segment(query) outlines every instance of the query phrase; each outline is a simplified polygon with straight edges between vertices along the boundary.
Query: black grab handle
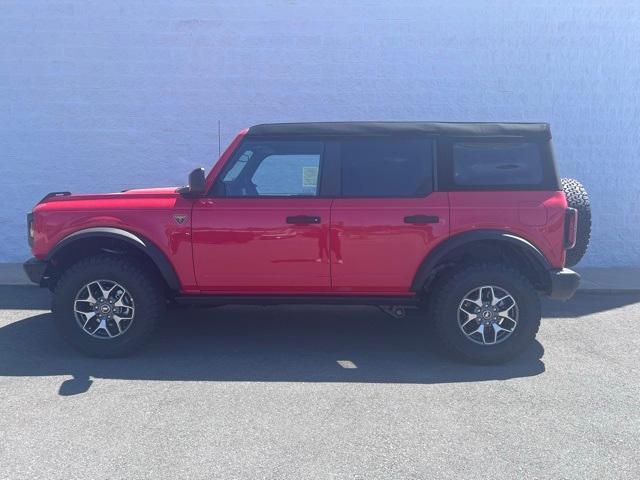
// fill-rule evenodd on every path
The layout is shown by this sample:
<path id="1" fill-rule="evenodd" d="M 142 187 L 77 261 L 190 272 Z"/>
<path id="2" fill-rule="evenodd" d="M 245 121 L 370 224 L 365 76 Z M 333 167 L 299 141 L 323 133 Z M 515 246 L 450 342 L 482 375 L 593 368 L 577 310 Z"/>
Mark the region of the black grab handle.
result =
<path id="1" fill-rule="evenodd" d="M 288 216 L 285 221 L 289 224 L 295 224 L 299 225 L 310 224 L 318 224 L 321 222 L 321 218 L 319 216 L 301 215 L 296 216 Z"/>
<path id="2" fill-rule="evenodd" d="M 412 215 L 404 217 L 404 223 L 417 224 L 421 224 L 438 223 L 439 221 L 439 216 L 419 215 Z"/>

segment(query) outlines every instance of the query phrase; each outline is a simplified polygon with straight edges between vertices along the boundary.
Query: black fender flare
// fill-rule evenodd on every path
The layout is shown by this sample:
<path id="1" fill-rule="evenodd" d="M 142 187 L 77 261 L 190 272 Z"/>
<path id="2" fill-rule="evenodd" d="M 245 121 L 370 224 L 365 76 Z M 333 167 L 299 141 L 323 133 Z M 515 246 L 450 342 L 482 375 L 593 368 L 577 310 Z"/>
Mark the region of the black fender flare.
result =
<path id="1" fill-rule="evenodd" d="M 537 247 L 527 240 L 515 234 L 499 230 L 481 229 L 463 233 L 456 235 L 441 243 L 432 250 L 422 262 L 415 275 L 410 289 L 415 292 L 420 292 L 434 270 L 438 263 L 450 253 L 463 246 L 478 241 L 496 241 L 505 242 L 514 246 L 524 253 L 527 257 L 540 271 L 544 270 L 547 271 L 553 269 L 547 258 Z"/>
<path id="2" fill-rule="evenodd" d="M 77 241 L 89 238 L 114 238 L 128 243 L 134 246 L 151 259 L 158 269 L 166 282 L 169 288 L 176 291 L 180 289 L 180 281 L 172 265 L 166 255 L 154 244 L 142 236 L 123 229 L 111 227 L 94 227 L 80 230 L 70 234 L 58 242 L 50 251 L 44 260 L 49 261 L 53 259 L 57 253 Z"/>

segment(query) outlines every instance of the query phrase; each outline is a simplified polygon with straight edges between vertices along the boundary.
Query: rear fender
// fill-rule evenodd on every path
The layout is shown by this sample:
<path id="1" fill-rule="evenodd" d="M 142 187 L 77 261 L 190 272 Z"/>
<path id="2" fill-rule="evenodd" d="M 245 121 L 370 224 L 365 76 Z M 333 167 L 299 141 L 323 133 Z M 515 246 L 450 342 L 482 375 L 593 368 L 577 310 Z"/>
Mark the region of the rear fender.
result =
<path id="1" fill-rule="evenodd" d="M 415 292 L 421 292 L 423 288 L 431 276 L 437 272 L 437 268 L 442 261 L 448 256 L 458 250 L 475 242 L 484 241 L 491 241 L 504 242 L 517 248 L 536 268 L 538 274 L 553 269 L 552 265 L 541 251 L 534 245 L 526 239 L 510 233 L 498 230 L 491 230 L 487 229 L 467 232 L 454 236 L 435 247 L 423 261 L 416 273 L 411 286 L 411 290 Z"/>

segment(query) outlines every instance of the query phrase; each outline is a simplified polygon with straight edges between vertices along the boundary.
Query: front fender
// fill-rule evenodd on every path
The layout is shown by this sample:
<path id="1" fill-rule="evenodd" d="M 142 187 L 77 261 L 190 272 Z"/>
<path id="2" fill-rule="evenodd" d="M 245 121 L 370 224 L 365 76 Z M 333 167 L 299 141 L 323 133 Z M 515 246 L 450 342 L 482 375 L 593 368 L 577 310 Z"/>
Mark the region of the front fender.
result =
<path id="1" fill-rule="evenodd" d="M 164 253 L 153 243 L 142 236 L 123 229 L 112 227 L 93 227 L 80 230 L 68 235 L 58 242 L 49 252 L 45 257 L 45 261 L 49 262 L 59 253 L 64 249 L 71 247 L 73 243 L 90 238 L 109 238 L 123 241 L 134 246 L 151 259 L 160 272 L 170 289 L 175 290 L 180 290 L 180 282 L 176 273 L 171 263 Z"/>

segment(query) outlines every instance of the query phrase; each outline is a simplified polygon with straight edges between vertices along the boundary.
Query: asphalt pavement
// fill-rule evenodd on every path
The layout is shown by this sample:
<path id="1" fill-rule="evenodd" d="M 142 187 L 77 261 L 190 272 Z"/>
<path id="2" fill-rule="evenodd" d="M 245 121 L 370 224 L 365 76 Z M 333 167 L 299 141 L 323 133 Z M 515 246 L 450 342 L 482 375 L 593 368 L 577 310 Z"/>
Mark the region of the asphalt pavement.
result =
<path id="1" fill-rule="evenodd" d="M 67 347 L 52 326 L 47 291 L 27 286 L 0 286 L 0 479 L 160 479 L 376 479 L 487 478 L 640 478 L 638 447 L 640 436 L 640 293 L 601 294 L 581 293 L 567 303 L 544 301 L 544 317 L 537 343 L 519 359 L 503 366 L 472 366 L 448 360 L 431 338 L 429 323 L 414 313 L 398 321 L 371 307 L 231 307 L 173 310 L 147 347 L 133 358 L 110 360 L 85 358 Z"/>

